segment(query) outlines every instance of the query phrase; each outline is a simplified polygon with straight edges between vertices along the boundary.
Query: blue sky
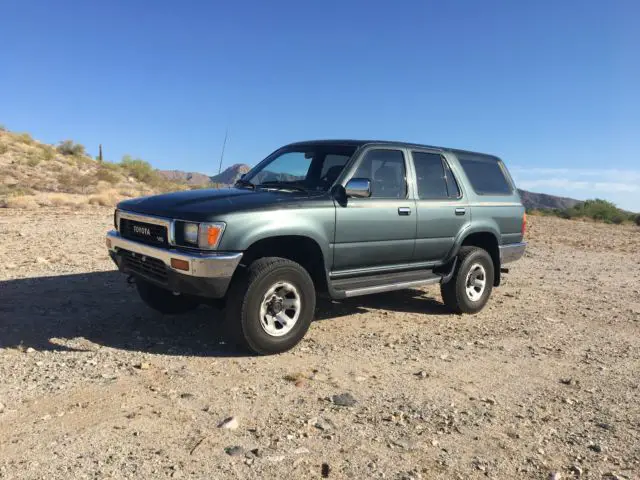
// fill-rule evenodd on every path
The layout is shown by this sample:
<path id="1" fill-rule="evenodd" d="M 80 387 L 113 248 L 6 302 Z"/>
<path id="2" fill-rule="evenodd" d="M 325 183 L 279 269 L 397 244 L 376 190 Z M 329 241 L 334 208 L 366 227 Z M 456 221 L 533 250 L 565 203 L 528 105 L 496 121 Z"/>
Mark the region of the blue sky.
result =
<path id="1" fill-rule="evenodd" d="M 38 139 L 51 143 L 68 138 L 84 144 L 93 154 L 102 142 L 107 159 L 118 161 L 125 152 L 148 160 L 157 167 L 216 173 L 226 124 L 231 126 L 224 165 L 240 162 L 254 164 L 283 143 L 304 139 L 336 137 L 395 139 L 478 150 L 502 156 L 522 188 L 580 198 L 603 197 L 640 212 L 640 31 L 637 27 L 640 3 L 634 0 L 594 1 L 395 1 L 236 1 L 232 2 L 112 0 L 105 2 L 29 0 L 7 0 L 3 2 L 0 39 L 0 122 L 11 130 L 31 132 Z"/>

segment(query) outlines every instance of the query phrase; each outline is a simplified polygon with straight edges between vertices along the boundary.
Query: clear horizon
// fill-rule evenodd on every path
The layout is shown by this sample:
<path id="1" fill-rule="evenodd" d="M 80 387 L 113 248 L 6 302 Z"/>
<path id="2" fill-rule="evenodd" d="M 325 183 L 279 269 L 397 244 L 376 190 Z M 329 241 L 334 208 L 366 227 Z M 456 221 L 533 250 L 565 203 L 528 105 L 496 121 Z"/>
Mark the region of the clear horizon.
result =
<path id="1" fill-rule="evenodd" d="M 299 140 L 319 138 L 377 138 L 447 146 L 493 153 L 504 159 L 521 189 L 580 199 L 602 197 L 628 210 L 640 211 L 640 55 L 640 30 L 635 26 L 640 10 L 638 2 L 623 0 L 605 4 L 594 0 L 524 4 L 506 1 L 404 2 L 394 4 L 326 1 L 321 4 L 247 2 L 216 5 L 205 1 L 167 2 L 118 1 L 105 3 L 37 0 L 4 4 L 0 59 L 0 123 L 14 131 L 27 131 L 43 142 L 54 143 L 68 138 L 85 145 L 94 156 L 101 142 L 107 160 L 118 161 L 125 153 L 145 159 L 157 168 L 216 174 L 226 127 L 230 128 L 223 169 L 237 162 L 253 165 L 280 145 Z"/>

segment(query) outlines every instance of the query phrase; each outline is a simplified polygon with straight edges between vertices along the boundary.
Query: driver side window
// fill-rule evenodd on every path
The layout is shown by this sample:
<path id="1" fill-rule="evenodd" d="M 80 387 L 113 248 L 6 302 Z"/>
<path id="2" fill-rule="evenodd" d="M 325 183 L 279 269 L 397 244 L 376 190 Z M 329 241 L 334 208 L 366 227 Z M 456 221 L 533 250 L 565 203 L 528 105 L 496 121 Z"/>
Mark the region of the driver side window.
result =
<path id="1" fill-rule="evenodd" d="M 401 150 L 376 149 L 368 151 L 358 167 L 352 178 L 366 178 L 370 180 L 372 193 L 370 198 L 388 198 L 399 199 L 406 198 L 407 192 L 406 173 L 404 156 Z"/>

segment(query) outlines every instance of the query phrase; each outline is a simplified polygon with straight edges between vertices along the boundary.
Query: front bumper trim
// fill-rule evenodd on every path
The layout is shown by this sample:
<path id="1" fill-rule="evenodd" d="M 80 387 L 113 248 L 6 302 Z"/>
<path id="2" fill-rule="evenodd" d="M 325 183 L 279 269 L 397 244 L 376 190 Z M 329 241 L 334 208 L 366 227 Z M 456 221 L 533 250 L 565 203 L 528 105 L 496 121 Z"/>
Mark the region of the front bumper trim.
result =
<path id="1" fill-rule="evenodd" d="M 162 260 L 168 270 L 187 276 L 206 278 L 231 278 L 243 255 L 241 252 L 199 253 L 194 253 L 169 249 L 162 249 L 123 238 L 116 230 L 108 231 L 106 238 L 110 244 L 109 251 L 117 254 L 120 249 Z M 178 270 L 171 267 L 171 259 L 176 259 L 188 262 L 189 270 Z"/>
<path id="2" fill-rule="evenodd" d="M 518 243 L 503 245 L 499 246 L 500 257 L 500 261 L 501 265 L 513 262 L 519 260 L 523 256 L 526 249 L 527 244 L 524 242 Z"/>

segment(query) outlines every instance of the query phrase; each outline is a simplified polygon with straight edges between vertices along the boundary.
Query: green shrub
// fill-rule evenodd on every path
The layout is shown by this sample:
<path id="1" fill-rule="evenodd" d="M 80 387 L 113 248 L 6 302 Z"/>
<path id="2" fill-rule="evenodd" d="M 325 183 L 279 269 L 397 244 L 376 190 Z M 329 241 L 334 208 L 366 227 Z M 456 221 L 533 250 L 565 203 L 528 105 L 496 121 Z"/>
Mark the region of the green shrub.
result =
<path id="1" fill-rule="evenodd" d="M 66 140 L 62 142 L 57 146 L 57 151 L 64 155 L 71 156 L 82 156 L 86 155 L 85 147 L 83 145 L 74 143 L 72 140 Z"/>
<path id="2" fill-rule="evenodd" d="M 635 224 L 638 226 L 640 226 L 640 214 L 638 214 L 635 218 Z"/>
<path id="3" fill-rule="evenodd" d="M 0 124 L 0 132 L 5 132 L 9 130 L 2 124 Z"/>
<path id="4" fill-rule="evenodd" d="M 128 155 L 122 157 L 120 165 L 127 175 L 141 181 L 151 185 L 158 182 L 160 177 L 149 163 L 141 159 L 135 159 Z"/>
<path id="5" fill-rule="evenodd" d="M 41 146 L 42 156 L 42 160 L 47 161 L 53 160 L 55 157 L 55 151 L 51 146 L 47 145 L 43 145 Z"/>

